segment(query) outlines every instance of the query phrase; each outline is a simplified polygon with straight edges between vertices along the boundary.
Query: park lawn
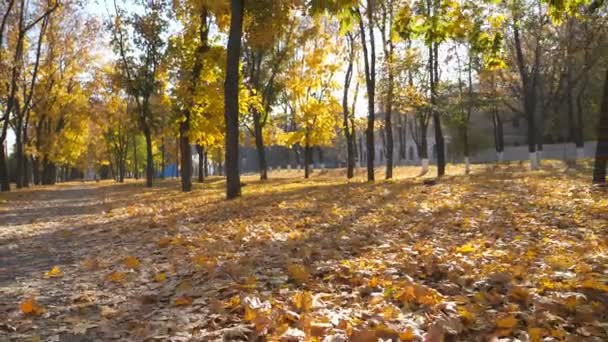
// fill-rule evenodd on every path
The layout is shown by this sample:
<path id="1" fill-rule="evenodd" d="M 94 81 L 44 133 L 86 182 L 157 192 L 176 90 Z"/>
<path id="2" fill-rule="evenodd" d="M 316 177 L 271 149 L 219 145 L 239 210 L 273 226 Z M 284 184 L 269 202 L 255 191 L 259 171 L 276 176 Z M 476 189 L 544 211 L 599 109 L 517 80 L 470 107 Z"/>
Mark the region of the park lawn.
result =
<path id="1" fill-rule="evenodd" d="M 462 175 L 462 166 L 448 166 L 448 175 L 433 185 L 425 184 L 414 167 L 398 167 L 395 180 L 364 183 L 362 169 L 355 180 L 347 182 L 339 170 L 316 171 L 310 180 L 301 179 L 301 171 L 274 171 L 269 182 L 260 182 L 252 175 L 244 177 L 243 197 L 233 201 L 224 201 L 224 180 L 214 176 L 184 195 L 177 180 L 165 180 L 148 190 L 139 183 L 73 183 L 5 194 L 0 197 L 0 308 L 0 340 L 57 340 L 64 338 L 87 340 L 245 340 L 324 341 L 428 340 L 486 341 L 496 337 L 535 341 L 543 340 L 608 340 L 608 193 L 589 186 L 589 170 L 564 170 L 559 163 L 546 163 L 541 171 L 530 172 L 520 163 L 501 167 L 476 165 L 471 175 Z"/>

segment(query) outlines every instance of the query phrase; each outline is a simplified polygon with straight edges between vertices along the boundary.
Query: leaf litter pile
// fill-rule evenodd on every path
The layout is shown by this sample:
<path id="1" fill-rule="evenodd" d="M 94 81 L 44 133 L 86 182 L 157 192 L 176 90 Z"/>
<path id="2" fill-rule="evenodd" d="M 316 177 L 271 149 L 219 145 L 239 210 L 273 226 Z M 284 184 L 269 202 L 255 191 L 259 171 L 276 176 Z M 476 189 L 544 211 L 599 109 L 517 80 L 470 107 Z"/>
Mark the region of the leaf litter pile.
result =
<path id="1" fill-rule="evenodd" d="M 400 168 L 402 178 L 370 185 L 359 180 L 346 182 L 339 173 L 323 172 L 306 181 L 294 172 L 276 172 L 266 184 L 245 176 L 244 198 L 228 202 L 223 200 L 224 181 L 212 178 L 188 194 L 179 193 L 177 181 L 164 181 L 151 190 L 134 183 L 70 184 L 6 194 L 0 203 L 0 340 L 51 341 L 69 340 L 198 341 L 501 341 L 605 341 L 608 337 L 608 194 L 588 186 L 588 176 L 548 168 L 534 173 L 515 166 L 496 168 L 478 167 L 472 176 L 456 176 L 463 171 L 457 168 L 435 185 L 425 185 L 420 178 L 402 176 L 415 173 L 414 168 Z"/>

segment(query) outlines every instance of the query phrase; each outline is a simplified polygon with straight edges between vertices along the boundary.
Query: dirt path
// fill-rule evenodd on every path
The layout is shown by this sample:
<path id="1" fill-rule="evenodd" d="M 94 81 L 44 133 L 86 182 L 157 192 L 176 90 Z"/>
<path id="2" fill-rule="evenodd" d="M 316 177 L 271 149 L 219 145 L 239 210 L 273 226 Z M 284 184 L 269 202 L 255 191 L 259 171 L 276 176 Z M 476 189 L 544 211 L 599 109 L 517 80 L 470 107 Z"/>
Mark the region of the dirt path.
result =
<path id="1" fill-rule="evenodd" d="M 77 245 L 70 233 L 71 229 L 79 228 L 87 221 L 101 212 L 103 201 L 103 192 L 91 185 L 81 184 L 62 186 L 52 189 L 37 190 L 34 196 L 33 191 L 24 191 L 10 194 L 8 201 L 0 206 L 0 274 L 0 288 L 35 273 L 41 273 L 48 270 L 53 265 L 69 263 L 78 258 L 83 250 L 87 250 L 90 246 L 82 245 L 81 240 Z"/>

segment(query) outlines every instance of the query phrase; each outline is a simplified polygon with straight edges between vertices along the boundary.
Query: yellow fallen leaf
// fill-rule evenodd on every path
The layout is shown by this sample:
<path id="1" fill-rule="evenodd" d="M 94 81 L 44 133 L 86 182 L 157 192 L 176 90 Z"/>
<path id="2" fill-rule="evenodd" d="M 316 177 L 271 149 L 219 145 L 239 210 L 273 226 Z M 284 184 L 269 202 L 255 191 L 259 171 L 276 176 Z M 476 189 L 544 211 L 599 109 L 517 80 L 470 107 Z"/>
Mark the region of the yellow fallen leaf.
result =
<path id="1" fill-rule="evenodd" d="M 248 321 L 252 321 L 256 319 L 257 315 L 256 311 L 248 306 L 245 306 L 245 310 L 244 319 Z"/>
<path id="2" fill-rule="evenodd" d="M 112 273 L 108 275 L 108 279 L 113 282 L 116 283 L 125 283 L 127 279 L 126 278 L 126 274 L 122 272 L 116 271 L 117 272 L 112 272 Z"/>
<path id="3" fill-rule="evenodd" d="M 476 247 L 469 243 L 468 243 L 457 248 L 456 251 L 464 254 L 474 252 L 476 249 Z"/>
<path id="4" fill-rule="evenodd" d="M 140 262 L 138 258 L 133 256 L 129 256 L 125 258 L 124 261 L 125 266 L 131 269 L 135 269 L 139 268 L 140 264 Z"/>
<path id="5" fill-rule="evenodd" d="M 81 264 L 83 268 L 87 271 L 90 271 L 95 270 L 99 268 L 99 262 L 97 259 L 91 258 L 85 258 L 87 259 L 83 260 Z"/>
<path id="6" fill-rule="evenodd" d="M 63 277 L 64 274 L 58 266 L 54 266 L 50 271 L 44 273 L 44 277 L 47 278 L 54 278 Z"/>
<path id="7" fill-rule="evenodd" d="M 408 327 L 405 331 L 401 332 L 399 335 L 400 340 L 405 341 L 409 341 L 414 340 L 415 336 L 413 331 L 412 329 Z"/>
<path id="8" fill-rule="evenodd" d="M 233 309 L 239 306 L 241 302 L 240 296 L 236 295 L 232 297 L 231 297 L 229 301 L 224 306 L 224 308 L 229 309 Z"/>
<path id="9" fill-rule="evenodd" d="M 476 318 L 475 314 L 472 312 L 463 307 L 459 307 L 458 310 L 459 316 L 463 319 L 464 323 L 470 323 L 468 324 L 475 322 Z"/>
<path id="10" fill-rule="evenodd" d="M 289 276 L 293 279 L 298 283 L 302 284 L 303 283 L 307 283 L 310 279 L 310 274 L 307 269 L 303 265 L 295 264 L 290 264 L 287 269 L 288 271 Z"/>
<path id="11" fill-rule="evenodd" d="M 165 281 L 167 277 L 165 273 L 163 272 L 159 272 L 154 275 L 154 280 L 157 282 L 163 282 Z"/>
<path id="12" fill-rule="evenodd" d="M 540 342 L 542 338 L 543 333 L 543 329 L 541 328 L 529 328 L 528 331 L 529 338 L 530 342 Z"/>
<path id="13" fill-rule="evenodd" d="M 44 313 L 44 309 L 38 304 L 34 298 L 28 298 L 21 303 L 20 306 L 22 313 L 28 315 L 28 314 L 35 315 L 40 315 Z"/>
<path id="14" fill-rule="evenodd" d="M 389 320 L 393 319 L 398 318 L 400 311 L 398 309 L 391 305 L 387 306 L 386 306 L 383 311 L 383 316 L 385 320 Z"/>
<path id="15" fill-rule="evenodd" d="M 497 319 L 496 322 L 497 327 L 501 328 L 510 329 L 515 327 L 518 323 L 518 322 L 517 318 L 513 315 L 509 315 Z"/>
<path id="16" fill-rule="evenodd" d="M 305 291 L 301 292 L 297 292 L 292 298 L 292 302 L 295 307 L 299 310 L 303 312 L 307 312 L 308 311 L 312 308 L 312 304 L 313 300 L 312 295 L 309 291 Z"/>
<path id="17" fill-rule="evenodd" d="M 177 306 L 184 306 L 189 305 L 192 303 L 193 299 L 187 296 L 181 296 L 177 298 L 176 298 L 174 302 L 174 305 Z"/>
<path id="18" fill-rule="evenodd" d="M 368 286 L 374 288 L 378 286 L 379 282 L 378 278 L 374 276 L 374 277 L 371 278 L 368 285 L 370 285 Z"/>

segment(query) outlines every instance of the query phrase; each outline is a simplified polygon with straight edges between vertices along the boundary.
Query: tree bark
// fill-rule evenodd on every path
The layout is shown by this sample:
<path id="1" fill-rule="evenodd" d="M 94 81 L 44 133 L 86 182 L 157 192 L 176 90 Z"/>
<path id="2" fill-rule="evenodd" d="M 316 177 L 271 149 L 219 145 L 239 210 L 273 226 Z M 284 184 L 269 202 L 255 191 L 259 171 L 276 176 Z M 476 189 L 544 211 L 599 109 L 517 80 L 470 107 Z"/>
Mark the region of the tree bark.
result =
<path id="1" fill-rule="evenodd" d="M 228 39 L 227 52 L 227 61 L 225 85 L 224 89 L 225 95 L 225 122 L 226 126 L 225 141 L 225 159 L 227 180 L 226 187 L 226 195 L 227 199 L 232 199 L 241 196 L 241 187 L 239 169 L 239 64 L 241 45 L 244 4 L 244 0 L 230 0 L 231 8 L 230 31 Z"/>
<path id="2" fill-rule="evenodd" d="M 209 27 L 207 21 L 208 14 L 206 6 L 202 6 L 199 16 L 200 23 L 198 32 L 200 41 L 195 53 L 195 61 L 192 70 L 189 86 L 189 102 L 184 112 L 184 119 L 180 125 L 180 141 L 182 158 L 181 159 L 181 166 L 182 172 L 181 176 L 182 182 L 182 191 L 187 192 L 191 191 L 192 187 L 192 160 L 189 136 L 191 115 L 191 110 L 194 106 L 194 96 L 198 87 L 199 82 L 203 67 L 203 59 L 204 55 L 209 49 L 207 38 L 208 40 Z"/>
<path id="3" fill-rule="evenodd" d="M 606 169 L 608 162 L 608 70 L 607 68 L 604 84 L 604 90 L 598 126 L 597 143 L 593 174 L 593 183 L 605 185 L 606 183 Z"/>
<path id="4" fill-rule="evenodd" d="M 149 128 L 145 128 L 144 132 L 146 143 L 147 160 L 146 169 L 146 187 L 152 187 L 153 185 L 154 165 L 153 156 L 152 141 L 151 132 Z"/>
<path id="5" fill-rule="evenodd" d="M 584 85 L 579 92 L 576 99 L 577 117 L 576 133 L 575 135 L 576 139 L 575 143 L 577 151 L 577 158 L 584 158 L 584 131 L 583 108 L 583 103 Z"/>
<path id="6" fill-rule="evenodd" d="M 41 183 L 40 167 L 39 158 L 37 157 L 31 157 L 31 161 L 33 177 L 33 181 L 34 185 L 40 185 Z"/>
<path id="7" fill-rule="evenodd" d="M 133 147 L 134 163 L 134 167 L 133 171 L 135 180 L 138 180 L 139 178 L 138 166 L 137 149 L 137 141 L 136 136 L 134 133 L 133 140 Z"/>
<path id="8" fill-rule="evenodd" d="M 196 146 L 198 154 L 198 180 L 199 184 L 204 182 L 205 174 L 205 154 L 203 146 L 199 144 L 196 145 Z"/>
<path id="9" fill-rule="evenodd" d="M 181 158 L 181 186 L 183 192 L 187 192 L 191 191 L 192 187 L 192 160 L 190 144 L 189 137 L 188 138 L 189 124 L 182 123 L 180 129 L 180 136 Z"/>
<path id="10" fill-rule="evenodd" d="M 348 102 L 348 95 L 353 73 L 354 55 L 354 44 L 352 36 L 350 33 L 347 37 L 348 39 L 349 57 L 347 70 L 345 76 L 343 91 L 342 105 L 343 115 L 343 130 L 345 137 L 347 148 L 347 160 L 346 164 L 347 174 L 347 179 L 350 179 L 354 177 L 354 148 L 353 133 L 350 124 L 350 115 L 351 115 Z"/>
<path id="11" fill-rule="evenodd" d="M 5 152 L 5 145 L 4 147 L 5 142 L 3 141 L 0 145 L 0 191 L 5 192 L 10 191 L 10 184 L 9 179 L 8 170 Z"/>
<path id="12" fill-rule="evenodd" d="M 437 157 L 437 176 L 440 177 L 445 174 L 445 146 L 440 117 L 435 107 L 436 105 L 436 88 L 438 81 L 438 43 L 429 44 L 429 58 L 430 80 L 430 92 L 433 122 L 435 137 L 435 142 Z"/>
<path id="13" fill-rule="evenodd" d="M 308 135 L 306 139 L 304 154 L 305 152 L 304 158 L 304 162 L 305 178 L 308 179 L 310 175 L 310 166 L 312 162 L 312 149 L 310 145 L 309 146 L 309 142 Z"/>
<path id="14" fill-rule="evenodd" d="M 268 180 L 267 169 L 268 169 L 265 150 L 265 147 L 263 139 L 262 124 L 260 121 L 261 117 L 258 111 L 255 108 L 253 111 L 254 124 L 255 140 L 256 148 L 258 156 L 259 166 L 260 180 Z"/>
<path id="15" fill-rule="evenodd" d="M 528 140 L 528 148 L 530 155 L 530 163 L 533 170 L 538 169 L 538 162 L 536 150 L 536 141 L 537 129 L 535 120 L 536 94 L 535 94 L 537 74 L 538 73 L 537 68 L 539 61 L 539 46 L 537 45 L 535 53 L 535 61 L 532 72 L 528 71 L 528 67 L 525 62 L 518 25 L 516 22 L 513 26 L 516 57 L 522 87 L 523 105 L 528 125 L 528 130 L 527 134 Z"/>
<path id="16" fill-rule="evenodd" d="M 366 134 L 367 179 L 370 183 L 375 180 L 374 172 L 375 150 L 374 132 L 375 110 L 375 84 L 376 77 L 375 62 L 376 58 L 375 53 L 375 44 L 373 28 L 373 0 L 368 0 L 366 10 L 369 33 L 369 54 L 368 51 L 368 46 L 366 38 L 366 31 L 362 16 L 360 12 L 358 14 L 359 24 L 362 46 L 364 57 L 365 75 L 368 99 L 368 112 Z"/>

